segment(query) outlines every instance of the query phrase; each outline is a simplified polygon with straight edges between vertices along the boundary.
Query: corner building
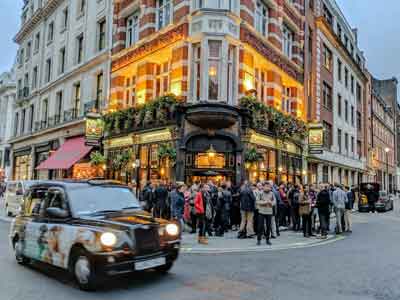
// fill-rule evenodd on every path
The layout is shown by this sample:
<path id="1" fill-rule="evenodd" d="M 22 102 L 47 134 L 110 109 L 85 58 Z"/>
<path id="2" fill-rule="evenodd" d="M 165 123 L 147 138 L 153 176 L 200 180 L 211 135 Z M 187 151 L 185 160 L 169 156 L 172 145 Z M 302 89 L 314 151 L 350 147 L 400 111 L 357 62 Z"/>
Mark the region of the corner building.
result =
<path id="1" fill-rule="evenodd" d="M 261 103 L 274 108 L 295 119 L 305 119 L 305 113 L 303 78 L 304 10 L 303 0 L 271 0 L 267 1 L 255 0 L 141 0 L 137 1 L 115 1 L 114 14 L 114 36 L 112 61 L 111 90 L 108 106 L 109 112 L 117 112 L 129 108 L 136 109 L 163 95 L 174 94 L 179 102 L 179 107 L 172 118 L 161 122 L 156 112 L 149 124 L 136 126 L 134 121 L 128 123 L 119 131 L 106 133 L 105 148 L 110 165 L 114 157 L 129 149 L 133 151 L 133 168 L 124 172 L 112 172 L 114 178 L 131 177 L 138 182 L 141 188 L 148 180 L 179 180 L 187 182 L 211 180 L 230 180 L 237 184 L 244 179 L 270 179 L 294 182 L 302 180 L 304 161 L 303 140 L 292 138 L 282 140 L 267 125 L 263 128 L 254 128 L 249 120 L 253 117 L 240 106 L 240 99 L 251 94 Z M 159 148 L 167 143 L 177 151 L 176 163 L 164 167 L 158 156 Z M 248 150 L 253 148 L 263 157 L 256 163 L 246 164 L 245 157 Z"/>

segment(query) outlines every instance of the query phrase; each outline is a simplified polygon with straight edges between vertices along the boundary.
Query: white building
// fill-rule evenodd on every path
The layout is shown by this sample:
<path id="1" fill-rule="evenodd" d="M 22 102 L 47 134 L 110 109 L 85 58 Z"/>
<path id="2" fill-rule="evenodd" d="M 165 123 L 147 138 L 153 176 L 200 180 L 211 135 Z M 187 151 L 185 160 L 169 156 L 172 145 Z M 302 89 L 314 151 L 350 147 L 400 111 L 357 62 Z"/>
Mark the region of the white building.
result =
<path id="1" fill-rule="evenodd" d="M 13 178 L 20 179 L 59 177 L 66 176 L 68 173 L 49 170 L 36 170 L 37 166 L 44 161 L 69 138 L 83 135 L 85 128 L 84 116 L 89 111 L 95 109 L 99 111 L 103 108 L 109 87 L 111 34 L 112 22 L 112 0 L 98 0 L 94 1 L 76 0 L 25 0 L 21 20 L 21 26 L 14 39 L 19 45 L 16 68 L 17 97 L 13 125 L 12 154 Z"/>
<path id="2" fill-rule="evenodd" d="M 14 74 L 12 69 L 11 72 L 5 72 L 0 75 L 0 181 L 5 179 L 6 180 L 11 177 L 10 158 L 10 146 L 8 142 L 11 136 L 11 128 L 13 112 L 13 106 L 15 101 L 16 95 L 16 88 Z"/>

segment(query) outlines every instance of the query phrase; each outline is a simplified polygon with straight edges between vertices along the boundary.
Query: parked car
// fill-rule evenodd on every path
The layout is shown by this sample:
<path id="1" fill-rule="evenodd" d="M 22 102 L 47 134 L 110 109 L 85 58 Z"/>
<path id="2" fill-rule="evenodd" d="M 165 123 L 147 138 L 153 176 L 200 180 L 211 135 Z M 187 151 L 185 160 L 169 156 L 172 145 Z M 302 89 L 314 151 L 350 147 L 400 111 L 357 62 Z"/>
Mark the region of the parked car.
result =
<path id="1" fill-rule="evenodd" d="M 7 182 L 4 196 L 5 202 L 5 210 L 7 216 L 16 216 L 19 211 L 21 206 L 23 202 L 23 196 L 32 184 L 38 181 L 24 181 L 11 181 Z"/>
<path id="2" fill-rule="evenodd" d="M 181 229 L 178 224 L 161 219 L 156 219 L 141 209 L 138 201 L 129 188 L 125 186 L 106 181 L 90 180 L 86 181 L 51 181 L 33 185 L 25 196 L 21 213 L 11 223 L 10 238 L 17 262 L 21 264 L 25 264 L 31 261 L 41 261 L 69 271 L 74 277 L 80 288 L 84 290 L 94 289 L 104 279 L 110 276 L 151 269 L 164 273 L 170 270 L 178 256 L 181 239 Z"/>
<path id="3" fill-rule="evenodd" d="M 393 210 L 393 201 L 392 197 L 390 197 L 386 191 L 379 191 L 379 196 L 378 200 L 375 204 L 375 209 L 380 212 L 385 212 L 391 210 Z"/>
<path id="4" fill-rule="evenodd" d="M 368 212 L 372 210 L 374 208 L 375 204 L 379 197 L 379 193 L 380 187 L 379 183 L 367 182 L 369 183 L 361 183 L 358 188 L 359 192 L 359 197 L 358 208 L 359 212 Z"/>

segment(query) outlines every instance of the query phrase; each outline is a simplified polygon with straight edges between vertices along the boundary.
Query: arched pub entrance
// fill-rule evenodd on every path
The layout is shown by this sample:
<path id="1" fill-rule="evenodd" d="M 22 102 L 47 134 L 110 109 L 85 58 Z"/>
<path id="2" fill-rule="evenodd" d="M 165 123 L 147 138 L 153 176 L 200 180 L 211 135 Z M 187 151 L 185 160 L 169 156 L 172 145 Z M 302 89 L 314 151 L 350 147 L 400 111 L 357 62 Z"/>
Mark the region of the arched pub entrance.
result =
<path id="1" fill-rule="evenodd" d="M 211 136 L 204 133 L 190 136 L 185 143 L 185 181 L 189 184 L 196 182 L 205 182 L 212 179 L 214 183 L 219 183 L 228 180 L 235 184 L 237 180 L 237 171 L 240 175 L 240 154 L 241 148 L 235 138 L 229 135 L 223 134 L 218 134 Z"/>

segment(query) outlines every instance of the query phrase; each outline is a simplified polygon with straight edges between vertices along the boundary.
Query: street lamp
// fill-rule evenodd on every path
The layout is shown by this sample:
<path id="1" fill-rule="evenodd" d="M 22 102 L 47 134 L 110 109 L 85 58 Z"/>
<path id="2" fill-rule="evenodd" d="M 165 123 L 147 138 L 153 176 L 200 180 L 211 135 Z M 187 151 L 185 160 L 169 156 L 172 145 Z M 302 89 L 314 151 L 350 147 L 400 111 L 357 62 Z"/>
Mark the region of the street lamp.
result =
<path id="1" fill-rule="evenodd" d="M 390 151 L 390 150 L 387 146 L 384 150 L 386 154 L 386 182 L 387 187 L 386 188 L 387 192 L 389 192 L 389 169 L 388 158 L 388 154 Z"/>

